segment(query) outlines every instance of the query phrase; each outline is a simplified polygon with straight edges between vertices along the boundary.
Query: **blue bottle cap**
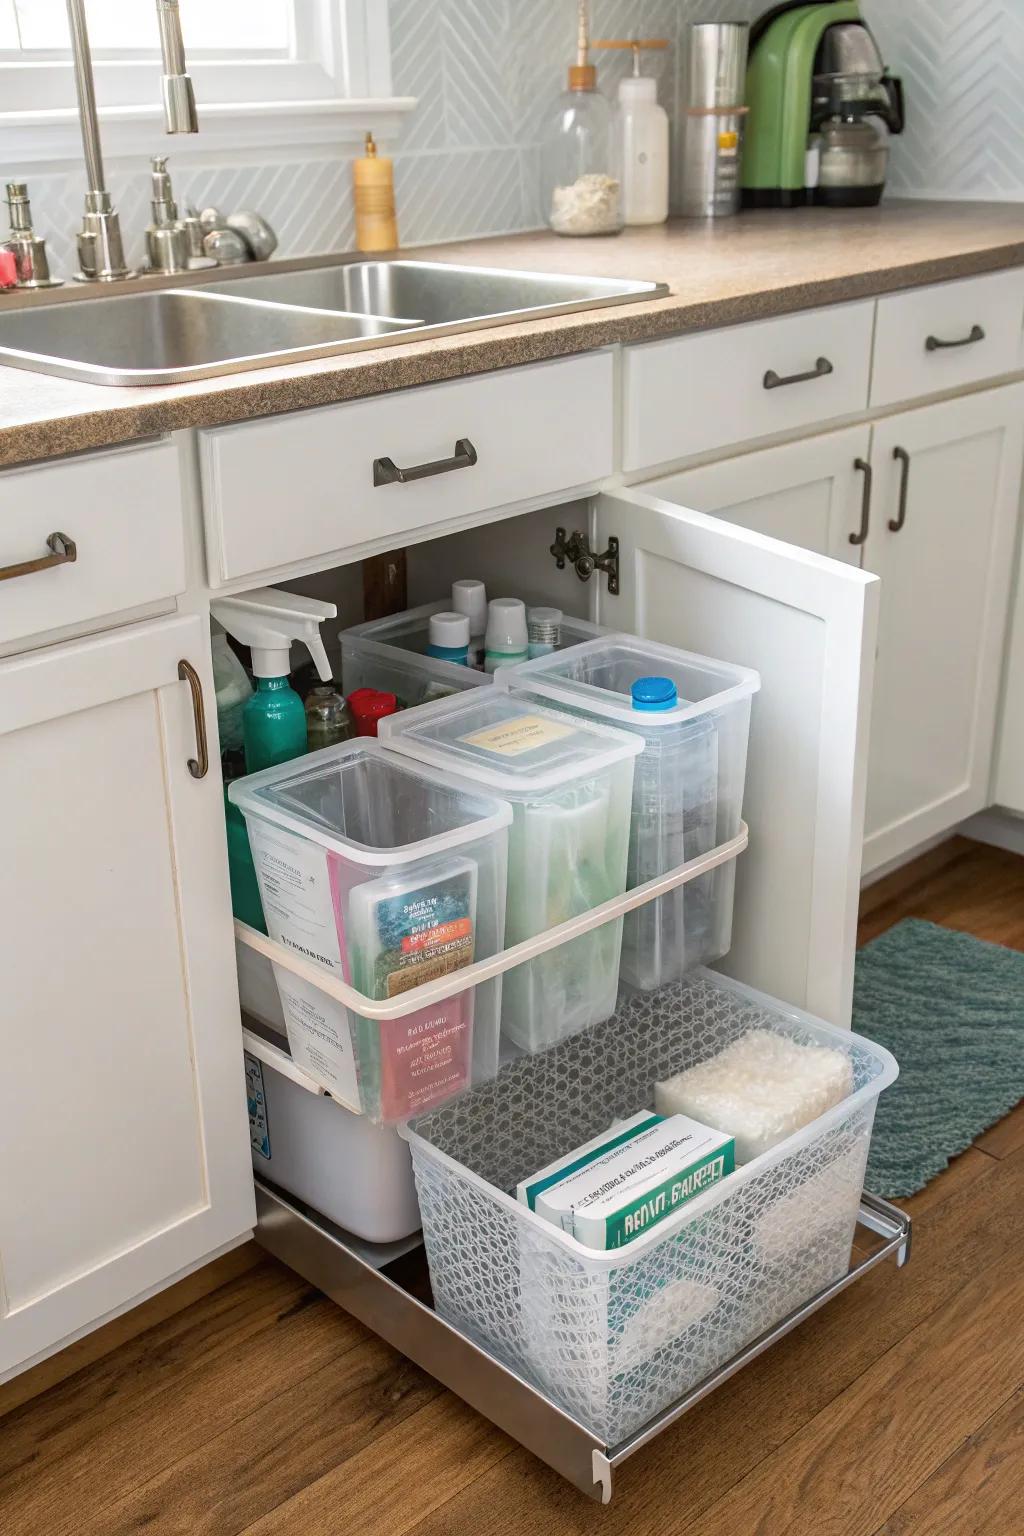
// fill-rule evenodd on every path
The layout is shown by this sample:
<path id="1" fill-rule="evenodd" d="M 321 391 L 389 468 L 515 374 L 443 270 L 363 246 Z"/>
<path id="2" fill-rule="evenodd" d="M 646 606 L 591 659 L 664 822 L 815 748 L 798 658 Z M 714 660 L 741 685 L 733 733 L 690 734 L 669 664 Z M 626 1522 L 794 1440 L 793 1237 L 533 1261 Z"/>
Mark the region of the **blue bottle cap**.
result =
<path id="1" fill-rule="evenodd" d="M 631 690 L 632 706 L 634 710 L 650 712 L 670 710 L 678 704 L 678 696 L 676 686 L 670 679 L 658 676 L 638 678 L 632 685 Z"/>

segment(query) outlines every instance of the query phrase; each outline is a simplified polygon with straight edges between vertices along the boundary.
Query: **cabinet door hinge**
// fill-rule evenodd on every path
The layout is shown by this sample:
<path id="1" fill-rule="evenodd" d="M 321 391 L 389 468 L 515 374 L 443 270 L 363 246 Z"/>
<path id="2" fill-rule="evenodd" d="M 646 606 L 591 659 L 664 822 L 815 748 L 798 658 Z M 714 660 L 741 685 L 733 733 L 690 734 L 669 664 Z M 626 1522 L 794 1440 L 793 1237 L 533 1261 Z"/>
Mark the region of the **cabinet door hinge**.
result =
<path id="1" fill-rule="evenodd" d="M 616 536 L 609 537 L 607 549 L 599 555 L 591 550 L 588 534 L 577 529 L 567 536 L 565 528 L 557 527 L 554 543 L 550 547 L 550 552 L 560 570 L 570 563 L 581 581 L 588 581 L 596 570 L 603 572 L 608 576 L 608 591 L 610 595 L 618 595 L 620 590 L 619 542 Z"/>

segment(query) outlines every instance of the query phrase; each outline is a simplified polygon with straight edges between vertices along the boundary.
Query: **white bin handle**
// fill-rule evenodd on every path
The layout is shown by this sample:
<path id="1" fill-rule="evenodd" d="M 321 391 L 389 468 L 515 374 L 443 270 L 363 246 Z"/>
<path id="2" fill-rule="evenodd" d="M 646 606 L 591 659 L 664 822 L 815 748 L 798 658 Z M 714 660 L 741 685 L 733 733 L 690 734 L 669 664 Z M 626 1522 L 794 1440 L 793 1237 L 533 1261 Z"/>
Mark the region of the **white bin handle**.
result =
<path id="1" fill-rule="evenodd" d="M 490 957 L 382 1001 L 370 1000 L 339 978 L 236 919 L 234 924 L 236 939 L 368 1020 L 388 1021 L 404 1017 L 414 1011 L 448 999 L 620 917 L 715 868 L 736 858 L 748 845 L 748 827 L 742 820 L 737 836 L 710 851 L 588 911 Z"/>
<path id="2" fill-rule="evenodd" d="M 317 1081 L 299 1067 L 287 1051 L 263 1038 L 250 1029 L 243 1026 L 242 1033 L 243 1045 L 246 1052 L 305 1090 L 319 1096 L 326 1096 L 326 1092 Z"/>

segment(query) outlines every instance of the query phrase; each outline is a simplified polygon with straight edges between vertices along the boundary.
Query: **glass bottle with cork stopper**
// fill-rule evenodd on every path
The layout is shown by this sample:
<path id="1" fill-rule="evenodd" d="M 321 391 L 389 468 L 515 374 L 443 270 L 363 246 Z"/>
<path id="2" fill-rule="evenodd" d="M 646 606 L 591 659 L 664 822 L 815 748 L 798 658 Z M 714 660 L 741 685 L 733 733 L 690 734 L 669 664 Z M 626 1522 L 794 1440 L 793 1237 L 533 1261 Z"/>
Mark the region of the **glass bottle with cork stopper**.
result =
<path id="1" fill-rule="evenodd" d="M 545 218 L 554 232 L 570 237 L 618 233 L 623 226 L 618 146 L 610 104 L 597 88 L 597 69 L 590 61 L 588 0 L 577 0 L 577 61 L 568 70 L 568 88 L 554 103 L 541 148 L 541 198 Z"/>
<path id="2" fill-rule="evenodd" d="M 365 139 L 365 154 L 353 161 L 353 170 L 356 246 L 360 252 L 377 252 L 397 249 L 399 242 L 394 193 L 393 162 L 389 156 L 379 156 L 372 132 L 367 132 Z"/>

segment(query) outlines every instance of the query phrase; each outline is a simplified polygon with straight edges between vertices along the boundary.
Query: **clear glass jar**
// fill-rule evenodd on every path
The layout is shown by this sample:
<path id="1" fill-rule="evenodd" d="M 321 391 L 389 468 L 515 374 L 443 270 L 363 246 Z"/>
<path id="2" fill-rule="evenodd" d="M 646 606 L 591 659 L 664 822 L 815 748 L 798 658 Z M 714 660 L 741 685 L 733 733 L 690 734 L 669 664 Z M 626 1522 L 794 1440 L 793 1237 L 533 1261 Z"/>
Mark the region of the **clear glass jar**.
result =
<path id="1" fill-rule="evenodd" d="M 552 231 L 569 237 L 619 233 L 623 225 L 619 151 L 612 110 L 606 98 L 593 87 L 567 89 L 556 101 L 541 149 L 541 193 L 543 213 Z"/>

